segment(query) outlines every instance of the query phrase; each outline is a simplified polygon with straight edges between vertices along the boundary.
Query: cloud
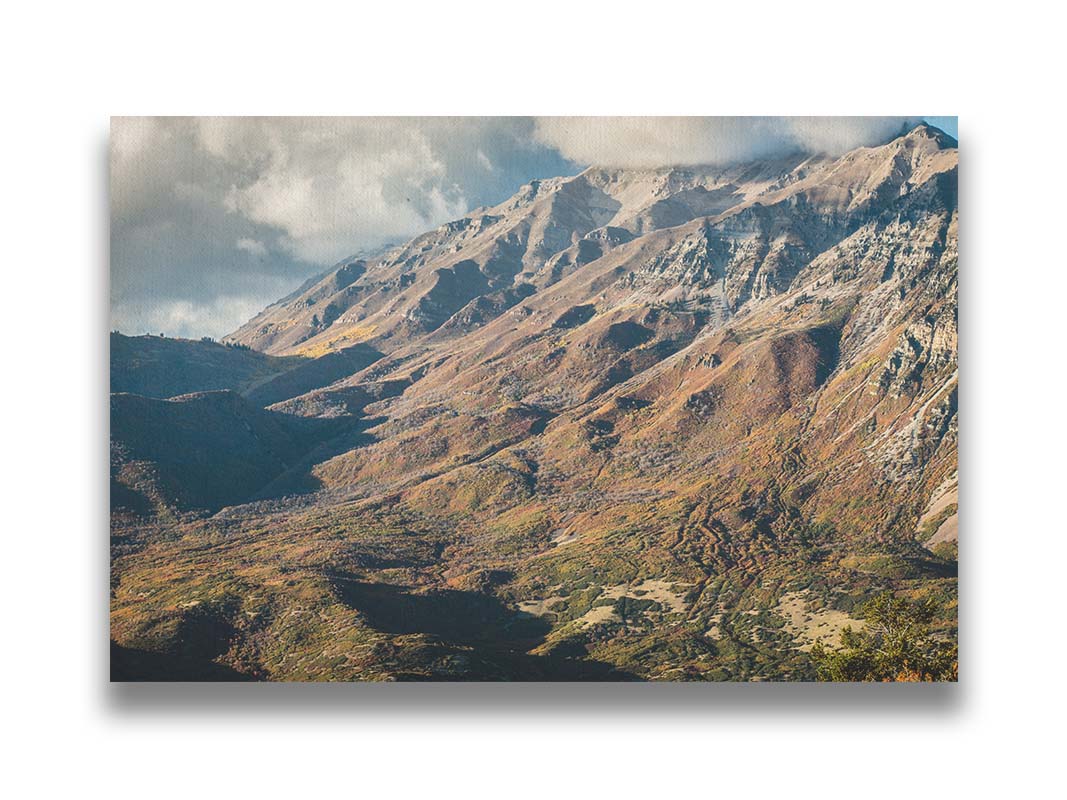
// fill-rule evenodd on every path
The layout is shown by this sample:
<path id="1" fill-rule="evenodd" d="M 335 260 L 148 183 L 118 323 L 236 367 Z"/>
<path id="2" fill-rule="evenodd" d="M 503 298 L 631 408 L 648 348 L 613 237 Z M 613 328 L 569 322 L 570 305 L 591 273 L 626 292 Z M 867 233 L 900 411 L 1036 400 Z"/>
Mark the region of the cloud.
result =
<path id="1" fill-rule="evenodd" d="M 341 258 L 357 244 L 373 246 L 399 238 L 407 238 L 461 215 L 469 208 L 464 191 L 446 165 L 429 133 L 410 121 L 316 118 L 301 120 L 247 120 L 231 118 L 199 120 L 199 133 L 203 149 L 240 175 L 225 196 L 226 209 L 254 223 L 278 229 L 282 233 L 281 244 L 297 258 L 307 262 L 324 263 Z"/>
<path id="2" fill-rule="evenodd" d="M 558 117 L 537 119 L 535 134 L 539 142 L 556 149 L 566 158 L 584 164 L 617 167 L 642 168 L 681 165 L 733 163 L 795 152 L 839 154 L 859 146 L 884 143 L 919 118 L 893 117 Z"/>
<path id="3" fill-rule="evenodd" d="M 248 253 L 253 256 L 264 257 L 268 251 L 265 245 L 258 240 L 247 238 L 239 238 L 236 243 L 237 249 Z"/>
<path id="4" fill-rule="evenodd" d="M 247 319 L 259 312 L 263 307 L 277 299 L 279 290 L 265 287 L 260 293 L 237 296 L 221 296 L 209 299 L 185 300 L 168 300 L 146 304 L 130 310 L 126 323 L 127 332 L 138 333 L 165 333 L 170 336 L 186 338 L 198 338 L 205 336 L 220 338 L 233 331 L 234 327 L 233 321 Z"/>
<path id="5" fill-rule="evenodd" d="M 491 172 L 495 170 L 495 167 L 492 162 L 480 148 L 476 152 L 476 156 L 479 164 L 483 166 L 485 170 Z"/>

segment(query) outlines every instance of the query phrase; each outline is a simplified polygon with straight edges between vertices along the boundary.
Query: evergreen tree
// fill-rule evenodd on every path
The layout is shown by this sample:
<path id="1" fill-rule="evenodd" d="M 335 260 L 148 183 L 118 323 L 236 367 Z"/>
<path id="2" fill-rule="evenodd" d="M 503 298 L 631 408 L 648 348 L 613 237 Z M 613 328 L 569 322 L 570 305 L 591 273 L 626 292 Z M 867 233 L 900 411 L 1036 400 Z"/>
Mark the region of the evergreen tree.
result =
<path id="1" fill-rule="evenodd" d="M 862 607 L 866 626 L 859 632 L 846 627 L 842 635 L 842 646 L 834 651 L 817 642 L 811 652 L 820 680 L 852 682 L 867 681 L 952 681 L 957 679 L 958 665 L 958 646 L 931 638 L 928 627 L 938 612 L 938 606 L 929 600 L 913 604 L 886 591 L 869 601 Z"/>

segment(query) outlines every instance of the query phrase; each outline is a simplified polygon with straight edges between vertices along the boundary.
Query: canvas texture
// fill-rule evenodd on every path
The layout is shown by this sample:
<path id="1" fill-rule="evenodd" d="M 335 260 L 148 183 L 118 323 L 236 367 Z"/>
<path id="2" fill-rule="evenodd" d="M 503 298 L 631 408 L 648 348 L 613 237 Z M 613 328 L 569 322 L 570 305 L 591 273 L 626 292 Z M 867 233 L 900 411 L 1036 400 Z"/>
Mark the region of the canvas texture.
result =
<path id="1" fill-rule="evenodd" d="M 110 341 L 111 676 L 114 681 L 951 681 L 957 680 L 958 440 L 958 150 L 954 118 L 353 118 L 115 118 L 111 144 L 112 309 Z"/>

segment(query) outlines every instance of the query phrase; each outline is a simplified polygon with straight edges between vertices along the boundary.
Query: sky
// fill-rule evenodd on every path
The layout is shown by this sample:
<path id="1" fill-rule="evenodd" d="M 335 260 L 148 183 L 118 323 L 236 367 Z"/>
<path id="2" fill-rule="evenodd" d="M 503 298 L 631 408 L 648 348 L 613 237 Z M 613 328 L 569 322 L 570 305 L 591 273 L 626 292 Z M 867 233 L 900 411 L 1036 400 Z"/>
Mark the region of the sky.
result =
<path id="1" fill-rule="evenodd" d="M 111 132 L 111 328 L 128 334 L 157 333 L 180 337 L 223 336 L 310 277 L 351 256 L 403 241 L 481 206 L 502 202 L 530 180 L 577 173 L 587 166 L 647 167 L 736 162 L 797 150 L 836 154 L 858 146 L 880 144 L 923 118 L 958 138 L 956 117 L 827 117 L 307 118 L 122 118 L 113 118 Z"/>

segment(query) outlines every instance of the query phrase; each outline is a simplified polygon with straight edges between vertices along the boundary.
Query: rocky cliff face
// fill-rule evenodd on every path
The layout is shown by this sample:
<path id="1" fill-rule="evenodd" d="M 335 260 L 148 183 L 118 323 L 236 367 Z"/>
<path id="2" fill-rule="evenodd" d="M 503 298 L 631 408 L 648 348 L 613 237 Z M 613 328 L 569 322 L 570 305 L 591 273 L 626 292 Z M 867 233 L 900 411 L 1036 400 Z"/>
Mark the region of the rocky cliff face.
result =
<path id="1" fill-rule="evenodd" d="M 216 662 L 263 677 L 610 677 L 743 679 L 809 677 L 806 651 L 815 640 L 832 641 L 857 602 L 880 587 L 936 596 L 954 606 L 955 564 L 943 523 L 956 512 L 944 489 L 955 486 L 957 421 L 957 150 L 953 139 L 922 125 L 884 146 L 856 150 L 838 158 L 799 156 L 730 167 L 638 171 L 591 168 L 575 177 L 534 182 L 495 208 L 481 209 L 373 259 L 352 260 L 257 316 L 227 339 L 286 361 L 293 371 L 244 392 L 252 405 L 269 402 L 270 417 L 328 417 L 337 437 L 282 460 L 244 505 L 175 521 L 190 541 L 227 531 L 235 578 L 223 588 L 206 579 L 212 597 L 260 598 L 260 623 L 221 609 L 238 633 Z M 457 640 L 417 625 L 400 636 L 375 623 L 360 598 L 380 595 L 351 582 L 388 584 L 414 608 L 490 598 L 500 627 L 527 620 L 527 634 Z M 146 522 L 128 535 L 148 539 L 118 563 L 134 583 L 152 581 L 159 564 L 170 558 L 196 575 L 204 551 L 150 538 Z M 125 603 L 120 580 L 116 634 L 122 645 L 151 651 L 176 646 L 159 632 L 166 612 Z M 302 604 L 322 612 L 305 635 L 326 645 L 295 664 L 275 643 L 293 633 L 279 612 Z M 281 565 L 297 576 L 300 591 L 270 581 Z"/>

